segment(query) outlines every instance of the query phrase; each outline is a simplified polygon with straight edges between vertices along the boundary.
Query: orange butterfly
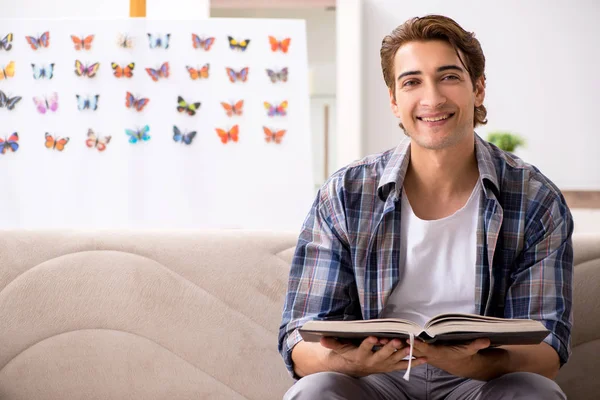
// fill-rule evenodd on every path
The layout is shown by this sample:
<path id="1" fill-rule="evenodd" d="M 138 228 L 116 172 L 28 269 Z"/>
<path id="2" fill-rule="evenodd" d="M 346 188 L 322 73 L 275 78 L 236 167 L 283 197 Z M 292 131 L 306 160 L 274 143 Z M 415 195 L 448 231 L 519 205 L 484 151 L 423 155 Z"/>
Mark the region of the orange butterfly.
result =
<path id="1" fill-rule="evenodd" d="M 62 152 L 69 141 L 69 137 L 62 138 L 56 137 L 54 137 L 47 132 L 45 134 L 46 143 L 45 141 L 45 147 L 49 149 L 53 149 Z"/>
<path id="2" fill-rule="evenodd" d="M 239 131 L 239 127 L 238 125 L 234 125 L 229 131 L 226 131 L 222 129 L 216 128 L 217 133 L 221 140 L 224 145 L 230 141 L 236 142 L 238 141 Z"/>
<path id="3" fill-rule="evenodd" d="M 203 68 L 197 69 L 190 66 L 186 66 L 186 68 L 189 73 L 192 80 L 203 79 L 207 79 L 209 76 L 209 62 L 202 67 Z"/>
<path id="4" fill-rule="evenodd" d="M 133 72 L 135 65 L 133 62 L 124 67 L 122 67 L 116 63 L 114 61 L 111 65 L 113 72 L 114 76 L 118 78 L 125 77 L 130 78 L 133 76 Z"/>
<path id="5" fill-rule="evenodd" d="M 242 108 L 245 100 L 241 100 L 235 103 L 231 103 L 221 102 L 222 107 L 225 109 L 227 116 L 231 117 L 235 115 L 241 116 L 243 111 Z"/>
<path id="6" fill-rule="evenodd" d="M 92 42 L 94 38 L 94 35 L 90 35 L 84 38 L 85 37 L 79 37 L 75 35 L 71 35 L 71 38 L 74 44 L 74 48 L 78 51 L 83 50 L 90 50 L 91 48 Z"/>
<path id="7" fill-rule="evenodd" d="M 291 40 L 291 38 L 286 38 L 280 41 L 278 41 L 275 37 L 271 36 L 269 36 L 269 42 L 271 46 L 271 51 L 276 52 L 279 48 L 283 53 L 287 53 L 288 51 Z"/>
<path id="8" fill-rule="evenodd" d="M 272 141 L 277 144 L 281 143 L 282 139 L 286 132 L 286 130 L 272 131 L 272 130 L 268 128 L 263 126 L 263 128 L 265 135 L 265 140 L 268 144 Z"/>

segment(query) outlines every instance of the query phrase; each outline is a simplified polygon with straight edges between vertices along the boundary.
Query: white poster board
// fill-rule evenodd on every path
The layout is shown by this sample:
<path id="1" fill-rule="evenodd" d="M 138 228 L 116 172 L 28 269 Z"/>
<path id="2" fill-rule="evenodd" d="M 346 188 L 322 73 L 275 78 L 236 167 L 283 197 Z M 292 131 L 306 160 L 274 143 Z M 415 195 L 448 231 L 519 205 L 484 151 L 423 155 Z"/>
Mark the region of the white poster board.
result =
<path id="1" fill-rule="evenodd" d="M 0 154 L 0 206 L 5 211 L 0 219 L 0 228 L 181 228 L 299 229 L 314 197 L 312 182 L 306 37 L 304 20 L 212 19 L 200 21 L 164 21 L 136 19 L 110 21 L 28 20 L 3 20 L 0 25 L 0 41 L 12 32 L 12 49 L 0 48 L 0 90 L 9 98 L 22 97 L 12 110 L 0 106 L 0 138 L 6 139 L 14 132 L 18 132 L 18 151 Z M 87 146 L 89 128 L 99 137 L 112 136 L 104 152 Z M 148 125 L 151 139 L 131 144 L 125 129 L 136 130 Z M 140 112 L 126 106 L 126 92 L 151 100 Z M 63 151 L 46 148 L 46 131 L 55 137 L 69 137 Z M 215 128 L 227 130 L 239 126 L 239 141 L 223 143 Z M 93 78 L 75 74 L 77 59 L 87 66 L 100 63 Z M 165 62 L 169 62 L 169 76 L 154 82 L 145 68 L 159 69 Z M 208 51 L 193 46 L 192 34 L 216 38 Z M 174 140 L 174 124 L 184 133 L 198 132 L 189 146 Z M 188 103 L 201 102 L 194 116 L 177 110 L 179 95 Z M 221 102 L 235 102 L 243 99 L 242 115 L 228 116 Z M 264 102 L 279 105 L 285 101 L 289 102 L 285 115 L 269 116 Z M 90 50 L 76 50 L 71 34 L 84 38 L 94 34 Z M 272 49 L 268 36 L 291 39 L 287 52 Z M 80 110 L 77 96 L 93 99 L 99 94 L 97 110 Z M 116 78 L 112 62 L 124 67 L 133 62 L 132 78 Z M 34 79 L 34 70 L 54 63 L 52 79 Z M 192 80 L 187 65 L 200 70 L 207 63 L 209 67 L 209 78 Z M 285 131 L 280 143 L 267 142 L 264 127 Z M 227 67 L 237 72 L 248 66 L 247 81 L 231 83 Z M 48 43 L 29 45 L 25 36 L 40 37 L 45 31 L 50 33 Z M 287 81 L 271 80 L 266 70 L 280 71 L 288 68 Z M 164 39 L 169 33 L 168 49 L 148 45 L 158 35 Z M 58 109 L 41 114 L 38 109 L 52 106 L 51 95 L 58 93 Z M 14 60 L 14 76 L 6 77 L 5 68 Z M 122 34 L 132 39 L 132 48 L 123 48 Z M 242 43 L 232 50 L 228 35 Z M 51 99 L 36 106 L 33 97 Z M 240 47 L 245 39 L 251 39 L 243 51 Z"/>

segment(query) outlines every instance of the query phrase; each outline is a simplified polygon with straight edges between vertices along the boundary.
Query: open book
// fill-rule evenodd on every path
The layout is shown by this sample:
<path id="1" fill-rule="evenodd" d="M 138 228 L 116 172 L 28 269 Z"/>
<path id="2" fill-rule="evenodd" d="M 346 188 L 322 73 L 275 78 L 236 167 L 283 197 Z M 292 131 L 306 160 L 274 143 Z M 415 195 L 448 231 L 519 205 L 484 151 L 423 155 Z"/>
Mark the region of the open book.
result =
<path id="1" fill-rule="evenodd" d="M 366 337 L 373 336 L 380 338 L 395 338 L 406 339 L 411 334 L 427 343 L 448 344 L 466 342 L 479 338 L 489 338 L 492 346 L 519 344 L 538 344 L 550 333 L 541 322 L 527 319 L 508 319 L 468 314 L 441 314 L 433 318 L 422 327 L 411 321 L 400 319 L 384 319 L 337 321 L 308 321 L 299 331 L 303 339 L 308 342 L 318 342 L 322 336 L 345 339 L 358 344 Z"/>

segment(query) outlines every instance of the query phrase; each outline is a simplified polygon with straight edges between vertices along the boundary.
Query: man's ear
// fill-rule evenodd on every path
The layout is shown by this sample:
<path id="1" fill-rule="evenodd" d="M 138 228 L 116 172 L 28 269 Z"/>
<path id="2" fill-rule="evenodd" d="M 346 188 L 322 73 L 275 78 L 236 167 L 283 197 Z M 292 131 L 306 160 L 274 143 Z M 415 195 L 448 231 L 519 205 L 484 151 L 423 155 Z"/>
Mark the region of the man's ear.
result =
<path id="1" fill-rule="evenodd" d="M 485 95 L 485 80 L 483 76 L 481 76 L 476 80 L 475 85 L 475 106 L 478 107 L 482 105 L 484 101 Z"/>
<path id="2" fill-rule="evenodd" d="M 390 88 L 388 88 L 388 90 L 390 101 L 390 105 L 393 112 L 396 115 L 398 111 L 398 107 L 394 93 L 394 91 Z"/>

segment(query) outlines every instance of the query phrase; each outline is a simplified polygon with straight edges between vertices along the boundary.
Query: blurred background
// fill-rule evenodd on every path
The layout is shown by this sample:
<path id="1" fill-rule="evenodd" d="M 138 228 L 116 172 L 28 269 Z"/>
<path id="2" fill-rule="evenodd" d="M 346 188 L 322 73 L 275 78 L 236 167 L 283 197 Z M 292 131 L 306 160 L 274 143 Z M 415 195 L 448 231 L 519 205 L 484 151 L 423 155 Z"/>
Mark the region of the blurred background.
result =
<path id="1" fill-rule="evenodd" d="M 203 18 L 258 18 L 301 19 L 306 21 L 309 74 L 310 128 L 312 159 L 297 168 L 312 168 L 314 194 L 333 171 L 356 159 L 391 148 L 405 138 L 389 108 L 387 91 L 381 75 L 379 48 L 383 37 L 408 18 L 434 13 L 450 16 L 467 30 L 475 32 L 482 45 L 486 58 L 488 124 L 475 131 L 484 138 L 492 132 L 510 132 L 524 139 L 525 144 L 514 151 L 518 156 L 535 165 L 563 191 L 576 219 L 576 231 L 600 231 L 600 138 L 596 116 L 599 107 L 600 79 L 600 23 L 600 2 L 596 0 L 543 0 L 488 2 L 465 0 L 428 0 L 414 1 L 382 0 L 157 0 L 146 0 L 144 13 L 148 19 L 197 19 L 199 26 Z M 125 18 L 140 10 L 140 0 L 107 0 L 100 2 L 22 0 L 18 2 L 2 1 L 2 18 Z"/>

